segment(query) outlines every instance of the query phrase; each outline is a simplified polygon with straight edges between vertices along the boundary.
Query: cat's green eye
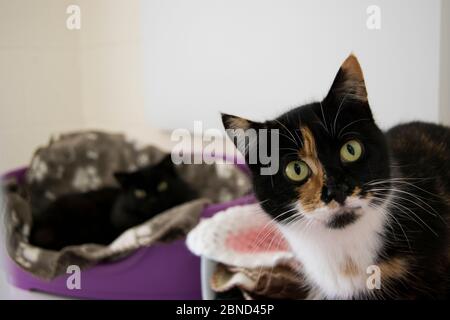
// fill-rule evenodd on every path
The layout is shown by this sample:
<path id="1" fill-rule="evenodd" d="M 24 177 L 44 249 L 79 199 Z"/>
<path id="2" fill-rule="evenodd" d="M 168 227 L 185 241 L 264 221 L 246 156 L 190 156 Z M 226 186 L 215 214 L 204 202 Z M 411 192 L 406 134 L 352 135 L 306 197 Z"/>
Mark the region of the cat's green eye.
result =
<path id="1" fill-rule="evenodd" d="M 136 189 L 134 192 L 135 197 L 139 199 L 145 198 L 147 195 L 146 191 L 141 189 Z"/>
<path id="2" fill-rule="evenodd" d="M 347 142 L 341 147 L 340 153 L 341 161 L 347 163 L 356 161 L 361 157 L 363 150 L 362 144 L 358 141 L 356 140 L 351 140 Z"/>
<path id="3" fill-rule="evenodd" d="M 163 181 L 159 183 L 157 187 L 157 191 L 159 192 L 163 192 L 167 190 L 168 186 L 168 183 L 165 181 Z"/>
<path id="4" fill-rule="evenodd" d="M 292 161 L 286 166 L 285 171 L 286 176 L 291 180 L 295 182 L 300 182 L 305 180 L 309 177 L 310 173 L 310 169 L 308 165 L 303 161 L 297 160 L 293 161 Z"/>

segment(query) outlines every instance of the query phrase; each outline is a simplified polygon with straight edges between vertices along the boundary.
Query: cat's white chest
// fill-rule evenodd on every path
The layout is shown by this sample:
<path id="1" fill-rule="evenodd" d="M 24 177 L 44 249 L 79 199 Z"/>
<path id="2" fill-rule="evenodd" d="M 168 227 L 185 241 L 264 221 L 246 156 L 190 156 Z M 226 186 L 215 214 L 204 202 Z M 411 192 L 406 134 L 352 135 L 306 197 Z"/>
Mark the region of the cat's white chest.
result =
<path id="1" fill-rule="evenodd" d="M 333 230 L 321 225 L 312 225 L 308 228 L 300 224 L 293 227 L 280 227 L 294 252 L 303 265 L 303 271 L 310 285 L 325 298 L 332 299 L 351 299 L 368 290 L 367 285 L 367 279 L 371 275 L 369 267 L 373 265 L 382 244 L 379 234 L 382 230 L 384 221 L 384 214 L 370 209 L 356 222 L 342 230 Z"/>

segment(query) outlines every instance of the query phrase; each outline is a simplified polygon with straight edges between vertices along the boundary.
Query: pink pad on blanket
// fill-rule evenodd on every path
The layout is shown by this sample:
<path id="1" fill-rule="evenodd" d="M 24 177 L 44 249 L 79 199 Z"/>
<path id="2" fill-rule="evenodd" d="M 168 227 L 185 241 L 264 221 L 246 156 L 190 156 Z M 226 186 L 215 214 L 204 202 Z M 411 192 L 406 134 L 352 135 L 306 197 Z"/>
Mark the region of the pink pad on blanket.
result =
<path id="1" fill-rule="evenodd" d="M 288 245 L 282 235 L 272 225 L 268 228 L 261 227 L 250 227 L 247 229 L 243 229 L 238 233 L 232 233 L 227 236 L 226 241 L 226 246 L 232 250 L 244 253 L 266 252 L 283 251 L 289 251 Z"/>
<path id="2" fill-rule="evenodd" d="M 291 252 L 288 244 L 274 222 L 271 219 L 261 208 L 258 203 L 233 207 L 218 213 L 211 218 L 202 220 L 188 235 L 187 240 L 187 246 L 194 254 L 205 257 L 212 260 L 233 266 L 248 268 L 259 267 L 272 267 L 284 263 L 295 264 L 293 253 Z"/>

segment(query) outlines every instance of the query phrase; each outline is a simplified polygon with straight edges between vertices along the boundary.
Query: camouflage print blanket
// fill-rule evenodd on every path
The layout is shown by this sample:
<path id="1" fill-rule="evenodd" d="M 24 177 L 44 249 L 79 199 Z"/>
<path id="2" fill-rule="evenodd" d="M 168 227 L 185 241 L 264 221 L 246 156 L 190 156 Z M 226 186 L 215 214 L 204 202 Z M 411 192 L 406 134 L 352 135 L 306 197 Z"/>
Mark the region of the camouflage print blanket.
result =
<path id="1" fill-rule="evenodd" d="M 33 246 L 27 242 L 32 222 L 31 208 L 39 209 L 46 206 L 52 201 L 63 194 L 93 190 L 107 186 L 117 186 L 112 174 L 117 171 L 132 170 L 158 162 L 165 154 L 157 148 L 150 146 L 139 148 L 123 135 L 92 131 L 67 134 L 51 140 L 47 146 L 38 149 L 33 156 L 24 181 L 17 181 L 13 178 L 4 180 L 4 210 L 6 233 L 6 248 L 10 257 L 19 265 L 36 276 L 46 279 L 51 279 L 63 273 L 70 264 L 86 268 L 102 261 L 113 260 L 124 256 L 141 247 L 150 246 L 154 243 L 172 241 L 186 235 L 198 222 L 202 211 L 207 204 L 227 201 L 247 194 L 252 189 L 247 175 L 233 165 L 227 164 L 178 165 L 177 169 L 183 179 L 193 187 L 200 194 L 200 198 L 169 209 L 140 225 L 127 230 L 108 246 L 89 244 L 67 247 L 59 251 L 47 250 Z"/>

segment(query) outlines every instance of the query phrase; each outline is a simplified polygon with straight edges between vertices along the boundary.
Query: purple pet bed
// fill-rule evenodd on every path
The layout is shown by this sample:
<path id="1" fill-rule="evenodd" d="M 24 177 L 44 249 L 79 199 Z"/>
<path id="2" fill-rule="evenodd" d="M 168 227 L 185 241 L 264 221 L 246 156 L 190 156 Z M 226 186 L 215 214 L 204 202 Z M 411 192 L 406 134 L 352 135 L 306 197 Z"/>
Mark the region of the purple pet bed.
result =
<path id="1" fill-rule="evenodd" d="M 18 266 L 11 258 L 7 257 L 8 279 L 11 284 L 21 289 L 32 290 L 70 297 L 104 299 L 186 299 L 193 300 L 202 298 L 201 289 L 200 258 L 189 252 L 183 239 L 170 244 L 159 244 L 146 248 L 141 248 L 131 255 L 121 260 L 108 263 L 102 263 L 82 271 L 81 276 L 81 289 L 69 290 L 65 284 L 70 274 L 60 276 L 50 281 L 41 280 Z M 224 203 L 209 205 L 202 212 L 202 217 L 210 217 L 220 211 L 233 206 L 252 203 L 255 201 L 253 195 L 249 195 Z M 16 177 L 20 183 L 24 179 L 26 168 L 7 173 L 4 177 Z M 247 167 L 237 164 L 239 168 L 247 172 Z"/>

